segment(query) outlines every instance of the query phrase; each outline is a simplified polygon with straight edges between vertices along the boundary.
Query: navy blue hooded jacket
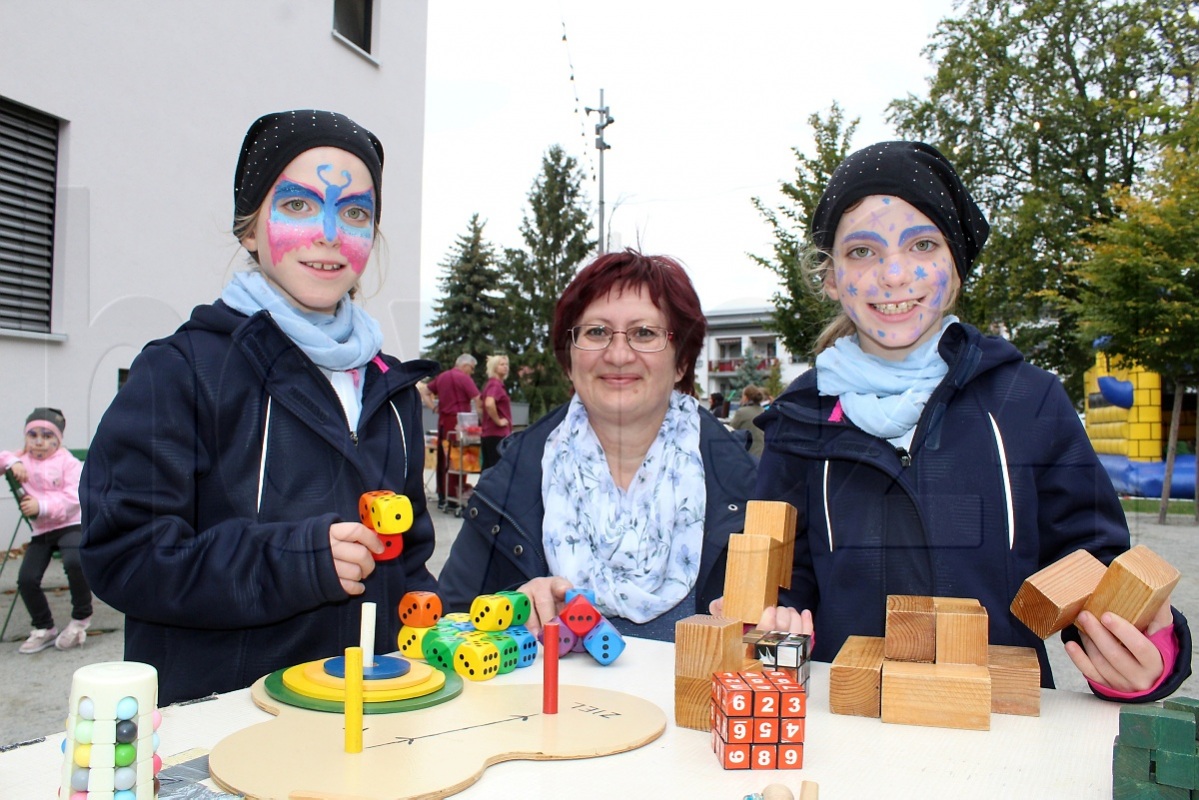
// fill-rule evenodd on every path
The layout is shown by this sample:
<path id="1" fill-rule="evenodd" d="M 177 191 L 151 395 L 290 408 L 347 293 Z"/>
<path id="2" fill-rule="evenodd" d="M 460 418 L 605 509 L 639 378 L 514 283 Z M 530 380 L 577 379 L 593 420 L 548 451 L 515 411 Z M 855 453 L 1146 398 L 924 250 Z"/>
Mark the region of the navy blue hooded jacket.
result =
<path id="1" fill-rule="evenodd" d="M 148 344 L 134 362 L 127 381 L 104 416 L 88 451 L 81 487 L 84 533 L 81 553 L 87 578 L 99 597 L 126 614 L 125 656 L 158 668 L 160 704 L 241 688 L 276 669 L 338 654 L 359 641 L 361 602 L 378 603 L 376 652 L 394 651 L 399 624 L 395 610 L 405 591 L 436 589 L 425 563 L 434 548 L 433 526 L 425 507 L 421 405 L 415 382 L 436 369 L 431 361 L 400 362 L 385 355 L 364 368 L 361 418 L 353 432 L 329 381 L 264 311 L 247 318 L 220 302 L 195 308 L 191 318 L 172 336 Z M 399 558 L 381 562 L 365 582 L 366 593 L 351 599 L 340 586 L 330 552 L 328 526 L 339 521 L 356 521 L 360 494 L 384 489 L 408 495 L 416 516 Z"/>
<path id="2" fill-rule="evenodd" d="M 568 406 L 564 404 L 528 429 L 505 440 L 503 454 L 497 465 L 483 474 L 469 502 L 465 520 L 439 577 L 442 601 L 452 611 L 467 610 L 477 595 L 515 589 L 531 579 L 550 575 L 542 535 L 542 460 L 548 436 L 564 419 Z M 743 531 L 746 501 L 755 483 L 755 465 L 742 440 L 729 433 L 710 412 L 700 408 L 700 453 L 704 467 L 706 491 L 704 537 L 696 586 L 694 610 L 686 608 L 686 615 L 708 612 L 708 604 L 723 594 L 728 535 Z M 652 623 L 636 635 L 646 636 Z"/>
<path id="3" fill-rule="evenodd" d="M 925 404 L 908 453 L 862 430 L 836 411 L 838 398 L 818 394 L 814 368 L 799 377 L 758 420 L 767 437 L 754 498 L 788 501 L 799 510 L 792 589 L 783 592 L 780 603 L 814 611 L 816 632 L 814 658 L 831 662 L 849 635 L 883 636 L 887 595 L 893 594 L 977 598 L 988 611 L 990 643 L 1035 648 L 1041 661 L 1043 686 L 1053 686 L 1044 643 L 1010 612 L 1010 604 L 1026 577 L 1080 548 L 1106 563 L 1129 548 L 1128 526 L 1117 497 L 1058 378 L 1025 362 L 1014 345 L 957 323 L 946 330 L 938 347 L 949 372 Z M 1147 700 L 1170 694 L 1190 673 L 1190 636 L 1185 617 L 1174 611 L 1180 649 L 1175 670 Z"/>

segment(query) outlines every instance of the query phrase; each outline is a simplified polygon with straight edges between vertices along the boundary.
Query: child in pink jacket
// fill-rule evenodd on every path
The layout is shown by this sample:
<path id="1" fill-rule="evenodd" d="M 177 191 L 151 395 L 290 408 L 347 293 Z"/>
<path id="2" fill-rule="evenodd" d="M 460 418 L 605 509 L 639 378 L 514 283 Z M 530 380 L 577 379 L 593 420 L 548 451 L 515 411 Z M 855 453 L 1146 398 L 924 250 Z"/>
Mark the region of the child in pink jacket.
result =
<path id="1" fill-rule="evenodd" d="M 18 492 L 21 513 L 31 522 L 33 533 L 18 574 L 18 591 L 32 618 L 33 630 L 18 651 L 23 654 L 33 654 L 54 645 L 62 650 L 83 645 L 92 614 L 92 595 L 80 565 L 81 513 L 78 494 L 82 463 L 67 450 L 61 447 L 65 418 L 60 410 L 43 407 L 34 410 L 26 419 L 24 448 L 20 452 L 0 451 L 0 468 L 10 472 L 20 485 Z M 60 551 L 72 599 L 72 619 L 60 634 L 56 627 L 41 582 L 55 548 Z"/>

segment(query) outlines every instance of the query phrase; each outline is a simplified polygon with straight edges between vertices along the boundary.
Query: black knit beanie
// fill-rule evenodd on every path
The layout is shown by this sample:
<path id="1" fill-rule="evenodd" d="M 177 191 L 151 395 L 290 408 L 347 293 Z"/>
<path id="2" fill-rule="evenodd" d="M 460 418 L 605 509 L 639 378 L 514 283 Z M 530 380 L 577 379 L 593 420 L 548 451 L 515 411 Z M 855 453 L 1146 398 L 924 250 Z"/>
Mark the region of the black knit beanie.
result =
<path id="1" fill-rule="evenodd" d="M 360 158 L 370 172 L 374 184 L 376 224 L 381 216 L 381 178 L 384 156 L 383 147 L 375 135 L 340 113 L 316 110 L 294 110 L 264 115 L 254 122 L 246 133 L 235 172 L 234 187 L 235 202 L 234 225 L 257 210 L 285 167 L 304 151 L 315 147 L 330 146 L 342 149 Z"/>
<path id="2" fill-rule="evenodd" d="M 821 250 L 829 253 L 833 247 L 836 229 L 844 212 L 860 199 L 873 195 L 896 196 L 913 205 L 933 222 L 945 237 L 952 253 L 959 276 L 964 283 L 989 234 L 989 224 L 950 162 L 932 146 L 921 142 L 891 141 L 873 145 L 851 154 L 834 171 L 813 216 L 812 239 Z"/>
<path id="3" fill-rule="evenodd" d="M 65 417 L 61 410 L 48 407 L 40 407 L 34 409 L 32 413 L 25 419 L 27 428 L 31 423 L 44 421 L 53 424 L 58 430 L 59 435 L 65 430 Z"/>

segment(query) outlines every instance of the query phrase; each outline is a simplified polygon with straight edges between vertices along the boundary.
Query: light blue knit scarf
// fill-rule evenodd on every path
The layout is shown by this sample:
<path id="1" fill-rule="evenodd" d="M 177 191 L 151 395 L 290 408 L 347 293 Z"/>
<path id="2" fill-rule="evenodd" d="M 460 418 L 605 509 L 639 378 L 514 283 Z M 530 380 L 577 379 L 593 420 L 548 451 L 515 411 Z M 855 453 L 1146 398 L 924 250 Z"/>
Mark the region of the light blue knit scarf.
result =
<path id="1" fill-rule="evenodd" d="M 248 315 L 265 309 L 283 331 L 317 366 L 329 371 L 342 372 L 362 367 L 381 351 L 383 338 L 380 326 L 367 312 L 352 302 L 348 295 L 340 300 L 333 314 L 301 311 L 292 305 L 256 270 L 237 272 L 222 291 L 221 300 L 234 309 Z"/>
<path id="2" fill-rule="evenodd" d="M 948 326 L 958 321 L 957 316 L 947 315 L 939 332 L 931 339 L 917 348 L 901 361 L 889 360 L 862 352 L 856 334 L 840 338 L 816 357 L 817 387 L 821 395 L 838 396 L 847 416 L 866 432 L 887 440 L 902 439 L 915 426 L 931 394 L 947 373 L 949 367 L 938 352 L 939 340 Z"/>

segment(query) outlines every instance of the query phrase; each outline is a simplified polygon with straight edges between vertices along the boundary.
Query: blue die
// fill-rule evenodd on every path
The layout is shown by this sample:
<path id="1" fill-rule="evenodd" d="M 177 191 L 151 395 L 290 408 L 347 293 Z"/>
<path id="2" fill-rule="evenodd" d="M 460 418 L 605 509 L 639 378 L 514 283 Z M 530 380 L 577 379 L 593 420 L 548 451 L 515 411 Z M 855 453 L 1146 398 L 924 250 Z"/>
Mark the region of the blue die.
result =
<path id="1" fill-rule="evenodd" d="M 583 638 L 584 647 L 597 661 L 606 666 L 618 658 L 625 648 L 626 644 L 616 628 L 606 619 L 602 619 Z"/>
<path id="2" fill-rule="evenodd" d="M 569 603 L 575 596 L 580 595 L 584 596 L 593 606 L 596 604 L 596 600 L 594 590 L 590 589 L 571 588 L 565 591 L 564 603 Z"/>
<path id="3" fill-rule="evenodd" d="M 519 649 L 519 656 L 516 667 L 520 668 L 531 666 L 536 660 L 538 649 L 537 639 L 522 625 L 509 627 L 505 632 L 516 641 Z"/>

